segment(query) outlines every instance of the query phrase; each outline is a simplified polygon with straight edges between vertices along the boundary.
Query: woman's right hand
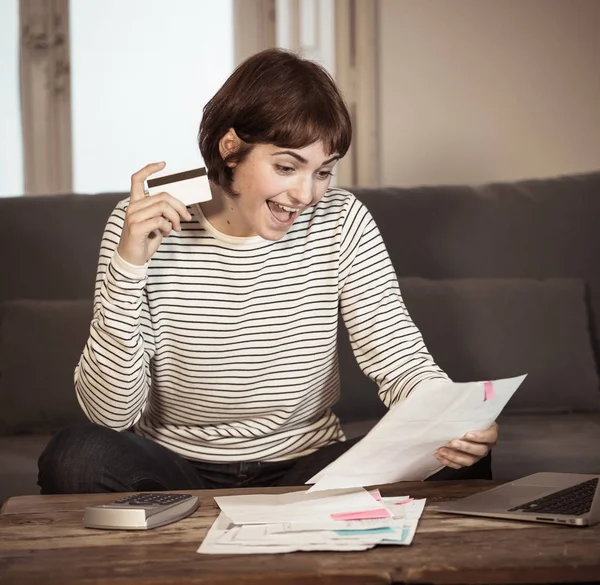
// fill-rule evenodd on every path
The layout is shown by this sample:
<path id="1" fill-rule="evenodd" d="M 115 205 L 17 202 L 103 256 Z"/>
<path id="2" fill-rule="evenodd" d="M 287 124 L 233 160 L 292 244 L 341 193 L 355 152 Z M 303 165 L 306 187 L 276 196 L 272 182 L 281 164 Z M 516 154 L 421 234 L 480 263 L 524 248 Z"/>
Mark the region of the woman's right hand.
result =
<path id="1" fill-rule="evenodd" d="M 127 262 L 133 265 L 142 266 L 154 255 L 164 237 L 169 235 L 172 229 L 181 231 L 181 219 L 189 221 L 192 217 L 183 203 L 165 192 L 149 197 L 144 193 L 144 182 L 148 177 L 164 168 L 166 163 L 162 162 L 148 165 L 132 175 L 131 182 L 130 200 L 119 244 L 117 249 L 120 256 Z"/>

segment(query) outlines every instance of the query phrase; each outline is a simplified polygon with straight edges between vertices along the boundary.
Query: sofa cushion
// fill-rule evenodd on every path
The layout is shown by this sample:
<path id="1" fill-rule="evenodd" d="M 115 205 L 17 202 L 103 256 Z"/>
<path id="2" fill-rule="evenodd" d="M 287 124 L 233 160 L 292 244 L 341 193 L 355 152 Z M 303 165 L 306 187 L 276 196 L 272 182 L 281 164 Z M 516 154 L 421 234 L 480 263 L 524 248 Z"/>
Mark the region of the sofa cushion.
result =
<path id="1" fill-rule="evenodd" d="M 377 188 L 354 188 L 354 193 L 368 208 L 380 229 L 398 277 L 419 277 L 435 279 L 458 278 L 528 278 L 540 279 L 560 277 L 581 278 L 586 282 L 588 302 L 593 323 L 592 334 L 596 354 L 600 356 L 600 272 L 599 268 L 600 230 L 597 225 L 600 214 L 600 167 L 593 172 L 477 185 L 441 185 Z"/>
<path id="2" fill-rule="evenodd" d="M 553 413 L 535 414 L 503 413 L 499 418 L 499 441 L 492 454 L 493 478 L 499 481 L 510 481 L 536 472 L 554 472 L 596 474 L 600 472 L 600 451 L 596 447 L 600 442 L 600 414 L 595 413 Z"/>
<path id="3" fill-rule="evenodd" d="M 439 365 L 456 382 L 504 378 L 528 373 L 528 377 L 505 408 L 506 412 L 551 412 L 600 410 L 600 396 L 598 376 L 592 346 L 585 297 L 585 284 L 580 279 L 464 279 L 436 281 L 416 278 L 407 278 L 400 281 L 403 296 L 409 312 L 424 336 L 425 343 Z"/>
<path id="4" fill-rule="evenodd" d="M 506 413 L 541 413 L 600 410 L 600 395 L 598 377 L 592 347 L 585 298 L 585 285 L 580 279 L 464 279 L 430 280 L 418 278 L 400 278 L 400 287 L 408 311 L 423 335 L 426 345 L 436 361 L 454 381 L 461 382 L 504 378 L 528 373 L 528 377 L 505 408 Z M 385 411 L 378 398 L 376 385 L 366 378 L 357 366 L 344 330 L 340 325 L 339 355 L 342 397 L 334 409 L 343 422 L 380 417 Z"/>
<path id="5" fill-rule="evenodd" d="M 92 313 L 92 300 L 69 301 L 25 300 L 8 301 L 0 305 L 0 422 L 0 434 L 52 432 L 64 425 L 85 418 L 78 404 L 74 390 L 73 373 L 88 336 Z"/>
<path id="6" fill-rule="evenodd" d="M 38 468 L 37 462 L 43 450 L 51 438 L 50 434 L 42 435 L 24 435 L 0 436 L 0 483 L 0 506 L 5 499 L 13 496 L 32 495 L 39 494 L 40 490 L 37 484 Z"/>

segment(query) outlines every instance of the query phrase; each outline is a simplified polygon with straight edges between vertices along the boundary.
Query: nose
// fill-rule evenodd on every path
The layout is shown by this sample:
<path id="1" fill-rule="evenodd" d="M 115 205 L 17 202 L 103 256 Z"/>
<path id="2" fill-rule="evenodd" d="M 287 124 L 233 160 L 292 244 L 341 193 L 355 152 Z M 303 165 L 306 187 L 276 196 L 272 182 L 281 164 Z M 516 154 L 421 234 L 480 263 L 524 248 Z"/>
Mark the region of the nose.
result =
<path id="1" fill-rule="evenodd" d="M 315 195 L 315 186 L 312 178 L 308 177 L 306 178 L 301 178 L 292 193 L 290 194 L 293 200 L 295 205 L 309 206 L 313 202 Z"/>

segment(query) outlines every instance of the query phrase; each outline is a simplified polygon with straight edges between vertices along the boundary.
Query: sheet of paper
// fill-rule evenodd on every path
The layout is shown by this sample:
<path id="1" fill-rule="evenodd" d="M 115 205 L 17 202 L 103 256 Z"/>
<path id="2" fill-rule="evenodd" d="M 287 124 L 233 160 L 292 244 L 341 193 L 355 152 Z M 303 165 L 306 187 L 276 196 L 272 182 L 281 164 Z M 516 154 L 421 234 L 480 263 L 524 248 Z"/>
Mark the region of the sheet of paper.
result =
<path id="1" fill-rule="evenodd" d="M 383 536 L 393 538 L 396 534 L 393 527 L 389 526 L 370 529 L 332 530 L 321 530 L 298 532 L 290 532 L 271 534 L 267 529 L 267 525 L 245 525 L 237 527 L 231 542 L 237 544 L 267 544 L 271 543 L 275 545 L 301 545 L 330 544 L 334 545 L 340 541 L 354 542 L 365 544 L 378 543 Z"/>
<path id="2" fill-rule="evenodd" d="M 419 500 L 411 500 L 410 503 L 401 507 L 405 515 L 404 522 L 404 526 L 400 540 L 395 539 L 388 536 L 381 540 L 380 544 L 396 545 L 400 544 L 405 545 L 409 545 L 412 543 L 418 527 L 418 522 L 424 510 L 426 499 L 421 499 Z"/>
<path id="3" fill-rule="evenodd" d="M 356 540 L 351 542 L 347 541 L 335 541 L 331 540 L 324 543 L 310 544 L 243 544 L 237 543 L 233 540 L 223 543 L 219 541 L 229 530 L 237 531 L 240 527 L 233 524 L 222 511 L 196 552 L 203 554 L 279 554 L 303 550 L 308 551 L 358 551 L 367 550 L 374 547 L 376 543 L 372 542 L 366 543 Z"/>
<path id="4" fill-rule="evenodd" d="M 390 514 L 390 517 L 381 519 L 351 520 L 346 521 L 334 520 L 319 522 L 289 522 L 278 524 L 268 524 L 267 532 L 273 534 L 291 532 L 306 532 L 318 530 L 353 530 L 357 529 L 364 530 L 387 527 L 392 526 L 393 518 Z"/>
<path id="5" fill-rule="evenodd" d="M 223 512 L 229 517 L 234 524 L 260 524 L 302 521 L 326 521 L 331 519 L 331 514 L 339 513 L 346 514 L 382 507 L 369 492 L 361 488 L 352 488 L 311 494 L 306 490 L 274 495 L 258 494 L 216 497 L 215 501 Z"/>
<path id="6" fill-rule="evenodd" d="M 321 491 L 389 483 L 400 481 L 420 481 L 442 468 L 434 455 L 435 451 L 453 439 L 462 437 L 468 431 L 486 429 L 494 422 L 508 401 L 527 376 L 523 376 L 493 381 L 491 390 L 488 382 L 456 383 L 437 380 L 422 382 L 406 399 L 392 407 L 374 428 L 358 443 L 307 482 L 314 485 L 309 489 L 309 494 Z"/>

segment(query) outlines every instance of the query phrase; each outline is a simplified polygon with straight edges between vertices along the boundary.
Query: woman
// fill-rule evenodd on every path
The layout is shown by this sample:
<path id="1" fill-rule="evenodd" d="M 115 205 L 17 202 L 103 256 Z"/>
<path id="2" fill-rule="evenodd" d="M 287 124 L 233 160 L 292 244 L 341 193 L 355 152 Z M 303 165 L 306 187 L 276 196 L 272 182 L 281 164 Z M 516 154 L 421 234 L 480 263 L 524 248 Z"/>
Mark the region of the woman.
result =
<path id="1" fill-rule="evenodd" d="M 347 325 L 356 358 L 365 373 L 377 382 L 381 398 L 388 407 L 406 397 L 422 380 L 448 379 L 428 353 L 403 304 L 394 270 L 374 221 L 364 206 L 347 191 L 329 188 L 331 174 L 351 143 L 351 122 L 342 98 L 331 77 L 318 65 L 275 48 L 258 54 L 241 64 L 205 108 L 198 140 L 211 184 L 213 200 L 187 208 L 167 193 L 145 197 L 143 181 L 164 167 L 164 163 L 149 164 L 132 176 L 130 199 L 119 203 L 108 221 L 101 247 L 91 334 L 74 374 L 78 399 L 90 422 L 69 427 L 56 434 L 40 458 L 39 482 L 43 493 L 117 492 L 301 484 L 350 447 L 331 408 L 339 396 L 336 344 L 338 311 Z M 445 468 L 435 478 L 489 476 L 489 451 L 498 438 L 496 425 L 455 441 L 435 454 Z"/>

